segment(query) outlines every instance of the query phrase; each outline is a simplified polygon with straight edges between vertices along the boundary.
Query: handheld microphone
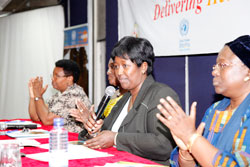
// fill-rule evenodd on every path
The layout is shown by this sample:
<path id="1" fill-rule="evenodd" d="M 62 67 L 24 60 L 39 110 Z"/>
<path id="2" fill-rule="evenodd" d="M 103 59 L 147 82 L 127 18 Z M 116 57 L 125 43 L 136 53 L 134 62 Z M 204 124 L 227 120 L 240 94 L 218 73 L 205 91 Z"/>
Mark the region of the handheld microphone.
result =
<path id="1" fill-rule="evenodd" d="M 36 129 L 37 128 L 37 124 L 14 124 L 3 122 L 1 122 L 0 125 L 0 130 L 13 129 L 24 129 L 22 128 Z"/>
<path id="2" fill-rule="evenodd" d="M 116 89 L 112 86 L 108 86 L 105 90 L 105 94 L 102 99 L 98 106 L 97 110 L 96 111 L 96 117 L 95 121 L 100 119 L 101 118 L 104 111 L 112 95 L 113 96 L 115 93 Z"/>
<path id="3" fill-rule="evenodd" d="M 96 113 L 96 117 L 95 121 L 99 120 L 101 118 L 104 111 L 111 97 L 112 96 L 114 95 L 116 90 L 115 89 L 113 86 L 108 86 L 105 90 L 105 94 L 102 99 L 98 106 L 98 107 L 95 113 Z M 88 136 L 88 131 L 85 129 L 84 129 L 79 133 L 78 138 L 80 140 L 81 140 L 85 141 L 91 138 L 91 136 Z"/>

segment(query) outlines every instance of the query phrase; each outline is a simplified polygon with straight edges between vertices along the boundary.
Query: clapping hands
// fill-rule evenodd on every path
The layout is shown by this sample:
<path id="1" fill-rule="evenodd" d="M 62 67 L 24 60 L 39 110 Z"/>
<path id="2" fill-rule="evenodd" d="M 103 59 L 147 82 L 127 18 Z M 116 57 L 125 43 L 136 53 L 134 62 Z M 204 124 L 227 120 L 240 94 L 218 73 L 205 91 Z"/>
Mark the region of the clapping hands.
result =
<path id="1" fill-rule="evenodd" d="M 72 109 L 69 111 L 71 116 L 75 117 L 76 120 L 83 123 L 84 124 L 86 123 L 90 115 L 90 113 L 94 111 L 94 105 L 92 105 L 90 109 L 87 107 L 85 105 L 81 100 L 76 100 L 76 104 L 77 108 L 76 109 Z"/>
<path id="2" fill-rule="evenodd" d="M 159 113 L 156 115 L 159 120 L 169 128 L 176 143 L 182 150 L 187 150 L 186 144 L 187 144 L 190 137 L 191 136 L 195 133 L 202 134 L 205 125 L 203 122 L 196 130 L 195 126 L 196 114 L 196 108 L 197 102 L 193 102 L 191 106 L 190 113 L 190 115 L 186 115 L 186 114 L 182 109 L 171 97 L 167 97 L 166 99 L 162 99 L 160 100 L 160 104 L 157 106 L 161 113 L 162 114 Z"/>
<path id="3" fill-rule="evenodd" d="M 38 97 L 42 97 L 46 90 L 47 90 L 48 86 L 48 84 L 46 84 L 43 88 L 43 77 L 35 77 L 37 78 L 32 78 L 30 79 L 28 84 L 29 90 L 29 94 L 30 98 Z"/>

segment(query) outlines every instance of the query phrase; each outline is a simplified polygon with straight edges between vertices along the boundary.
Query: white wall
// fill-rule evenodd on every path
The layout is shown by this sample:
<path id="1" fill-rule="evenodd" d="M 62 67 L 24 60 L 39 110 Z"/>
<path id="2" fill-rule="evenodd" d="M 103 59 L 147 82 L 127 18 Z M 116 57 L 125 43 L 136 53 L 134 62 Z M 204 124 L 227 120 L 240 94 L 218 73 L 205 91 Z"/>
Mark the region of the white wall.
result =
<path id="1" fill-rule="evenodd" d="M 39 76 L 43 76 L 45 85 L 51 83 L 50 74 L 52 74 L 55 62 L 63 57 L 64 27 L 64 17 L 63 8 L 60 6 L 55 6 L 11 15 L 0 19 L 0 119 L 28 118 L 28 104 L 29 100 L 28 91 L 28 82 L 31 77 Z M 54 93 L 50 85 L 44 96 L 46 100 L 49 97 Z"/>

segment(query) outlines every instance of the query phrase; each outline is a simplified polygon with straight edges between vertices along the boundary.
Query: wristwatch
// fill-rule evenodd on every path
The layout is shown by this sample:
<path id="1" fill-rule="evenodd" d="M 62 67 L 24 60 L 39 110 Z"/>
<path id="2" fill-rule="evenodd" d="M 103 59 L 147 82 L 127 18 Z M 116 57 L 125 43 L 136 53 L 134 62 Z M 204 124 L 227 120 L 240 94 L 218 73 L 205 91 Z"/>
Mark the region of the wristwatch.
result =
<path id="1" fill-rule="evenodd" d="M 40 97 L 35 97 L 35 99 L 33 100 L 37 101 L 42 98 Z"/>

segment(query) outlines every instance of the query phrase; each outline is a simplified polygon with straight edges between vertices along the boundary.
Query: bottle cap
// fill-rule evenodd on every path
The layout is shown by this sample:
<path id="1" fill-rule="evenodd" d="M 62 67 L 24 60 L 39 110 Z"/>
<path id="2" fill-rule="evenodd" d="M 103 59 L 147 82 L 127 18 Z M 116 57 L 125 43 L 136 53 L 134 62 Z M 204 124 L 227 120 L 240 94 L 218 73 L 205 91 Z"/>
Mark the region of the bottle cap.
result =
<path id="1" fill-rule="evenodd" d="M 63 126 L 64 124 L 64 119 L 62 118 L 55 118 L 53 121 L 53 125 L 56 126 Z"/>

